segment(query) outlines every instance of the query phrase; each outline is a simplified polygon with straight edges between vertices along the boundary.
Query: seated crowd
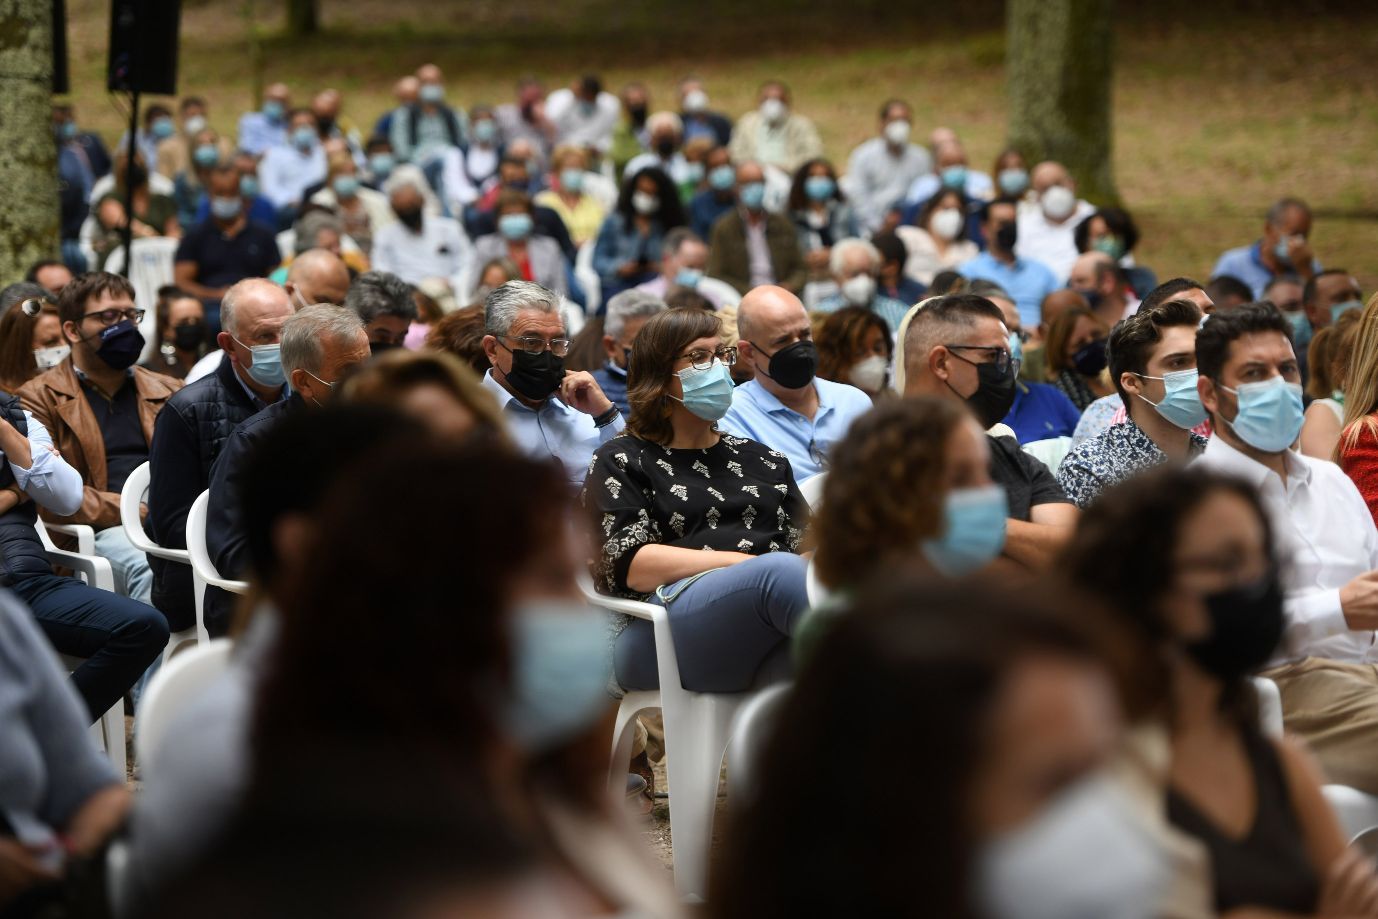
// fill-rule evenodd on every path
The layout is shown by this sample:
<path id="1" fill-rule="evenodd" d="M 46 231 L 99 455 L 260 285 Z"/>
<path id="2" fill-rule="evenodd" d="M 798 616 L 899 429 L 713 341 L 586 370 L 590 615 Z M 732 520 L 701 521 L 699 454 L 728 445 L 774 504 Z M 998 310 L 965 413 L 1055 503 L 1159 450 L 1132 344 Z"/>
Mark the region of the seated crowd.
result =
<path id="1" fill-rule="evenodd" d="M 787 684 L 750 791 L 732 802 L 705 896 L 707 914 L 744 917 L 846 914 L 1012 917 L 1378 916 L 1378 876 L 1347 840 L 1321 786 L 1378 792 L 1378 300 L 1311 252 L 1311 211 L 1295 197 L 1272 205 L 1256 243 L 1224 252 L 1206 286 L 1184 276 L 1161 282 L 1132 255 L 1140 235 L 1128 212 L 1081 201 L 1066 168 L 1003 150 L 985 174 L 950 129 L 914 144 L 911 107 L 893 99 L 840 173 L 785 85 L 771 80 L 737 122 L 712 109 L 702 80 L 681 80 L 677 110 L 653 111 L 640 83 L 614 96 L 591 74 L 552 92 L 525 78 L 511 104 L 456 106 L 434 64 L 397 82 L 398 105 L 363 133 L 328 89 L 300 108 L 280 83 L 223 138 L 200 98 L 151 109 L 111 158 L 62 105 L 53 114 L 64 176 L 62 255 L 0 291 L 0 914 L 88 916 L 77 904 L 110 897 L 117 916 L 688 915 L 626 816 L 655 798 L 653 759 L 675 756 L 646 714 L 609 797 L 607 753 L 617 698 L 633 692 L 738 695 Z M 112 707 L 139 719 L 150 686 L 200 630 L 233 643 L 229 663 L 154 743 L 157 766 L 132 796 L 85 732 Z M 173 281 L 145 304 L 113 263 L 127 229 L 136 240 L 176 237 Z M 89 527 L 115 578 L 112 592 L 55 569 L 44 537 L 70 545 L 66 524 Z M 127 527 L 169 550 L 199 538 L 220 577 L 249 583 L 247 594 L 205 587 L 184 562 L 144 554 Z M 657 625 L 620 600 L 663 609 L 681 685 L 662 686 Z M 857 773 L 874 760 L 904 763 L 906 794 Z M 1285 736 L 1260 717 L 1259 688 L 1276 687 Z M 118 885 L 98 870 L 113 843 L 121 854 Z M 143 480 L 134 524 L 120 501 Z"/>

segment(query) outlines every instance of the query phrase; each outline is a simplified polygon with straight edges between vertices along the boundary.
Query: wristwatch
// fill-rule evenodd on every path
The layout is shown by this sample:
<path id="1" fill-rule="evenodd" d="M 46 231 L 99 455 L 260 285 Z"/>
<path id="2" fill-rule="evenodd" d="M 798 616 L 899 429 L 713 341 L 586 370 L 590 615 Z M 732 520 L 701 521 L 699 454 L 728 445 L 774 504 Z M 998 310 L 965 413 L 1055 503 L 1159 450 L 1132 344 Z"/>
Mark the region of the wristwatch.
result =
<path id="1" fill-rule="evenodd" d="M 594 418 L 594 423 L 597 428 L 602 428 L 613 422 L 620 414 L 619 408 L 614 404 L 607 410 Z"/>

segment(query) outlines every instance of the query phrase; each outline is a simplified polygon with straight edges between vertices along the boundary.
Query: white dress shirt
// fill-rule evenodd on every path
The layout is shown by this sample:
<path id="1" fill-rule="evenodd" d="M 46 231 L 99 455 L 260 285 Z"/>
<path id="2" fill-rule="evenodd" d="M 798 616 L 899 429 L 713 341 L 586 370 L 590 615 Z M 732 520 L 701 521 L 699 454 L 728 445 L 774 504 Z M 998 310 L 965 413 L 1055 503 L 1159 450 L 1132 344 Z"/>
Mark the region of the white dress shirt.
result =
<path id="1" fill-rule="evenodd" d="M 377 270 L 390 272 L 415 286 L 428 278 L 445 278 L 456 292 L 469 290 L 474 266 L 474 247 L 458 222 L 449 218 L 425 215 L 420 233 L 414 233 L 400 221 L 394 221 L 376 230 L 371 253 L 372 267 Z"/>
<path id="2" fill-rule="evenodd" d="M 571 484 L 576 490 L 582 486 L 593 458 L 594 450 L 623 430 L 626 422 L 621 416 L 600 428 L 595 425 L 592 416 L 579 412 L 552 396 L 534 410 L 517 399 L 494 379 L 491 368 L 481 382 L 496 398 L 510 436 L 524 453 L 538 459 L 554 457 L 562 462 Z"/>
<path id="3" fill-rule="evenodd" d="M 606 91 L 600 92 L 592 106 L 588 106 L 567 87 L 553 91 L 547 98 L 545 107 L 546 117 L 556 128 L 556 143 L 595 148 L 604 154 L 611 148 L 612 136 L 620 118 L 621 104 L 616 96 Z"/>
<path id="4" fill-rule="evenodd" d="M 1051 223 L 1037 204 L 1019 208 L 1017 220 L 1017 240 L 1015 248 L 1016 256 L 1041 262 L 1051 268 L 1059 282 L 1065 283 L 1079 254 L 1074 241 L 1074 228 L 1097 209 L 1084 200 L 1078 200 L 1073 214 L 1060 224 Z"/>
<path id="5" fill-rule="evenodd" d="M 1378 663 L 1374 631 L 1349 630 L 1341 608 L 1339 589 L 1354 578 L 1378 567 L 1378 529 L 1355 484 L 1334 464 L 1286 450 L 1286 484 L 1272 471 L 1224 442 L 1214 435 L 1195 464 L 1239 477 L 1257 488 L 1270 519 L 1286 595 L 1287 624 L 1284 643 L 1273 666 L 1313 656 L 1347 663 Z"/>
<path id="6" fill-rule="evenodd" d="M 315 144 L 308 153 L 303 153 L 293 145 L 281 145 L 268 148 L 261 161 L 258 170 L 261 192 L 276 208 L 299 204 L 306 189 L 319 182 L 324 181 L 327 175 L 327 164 L 325 152 L 321 144 Z"/>
<path id="7" fill-rule="evenodd" d="M 32 461 L 29 469 L 23 469 L 10 460 L 9 465 L 19 489 L 40 506 L 60 516 L 70 516 L 80 509 L 83 496 L 83 484 L 80 474 L 55 451 L 50 434 L 44 425 L 26 410 L 24 414 Z"/>

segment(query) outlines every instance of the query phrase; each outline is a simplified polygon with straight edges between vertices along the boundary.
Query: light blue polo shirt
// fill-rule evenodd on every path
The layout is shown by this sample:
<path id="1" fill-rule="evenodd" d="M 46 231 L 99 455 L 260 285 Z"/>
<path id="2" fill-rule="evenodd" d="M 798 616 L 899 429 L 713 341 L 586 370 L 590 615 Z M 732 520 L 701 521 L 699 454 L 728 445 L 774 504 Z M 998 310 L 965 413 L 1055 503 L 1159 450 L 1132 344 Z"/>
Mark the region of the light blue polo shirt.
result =
<path id="1" fill-rule="evenodd" d="M 1000 261 L 988 252 L 982 252 L 956 268 L 965 278 L 991 281 L 1009 293 L 1015 302 L 1024 328 L 1033 329 L 1039 324 L 1041 317 L 1041 301 L 1050 293 L 1062 286 L 1050 268 L 1042 262 L 1025 258 L 1017 258 L 1012 265 Z"/>
<path id="2" fill-rule="evenodd" d="M 623 430 L 626 421 L 620 416 L 602 428 L 596 427 L 592 417 L 571 408 L 554 396 L 548 398 L 537 410 L 524 405 L 495 380 L 491 368 L 482 379 L 482 383 L 496 398 L 507 427 L 507 432 L 523 453 L 538 459 L 552 457 L 561 461 L 571 485 L 576 489 L 581 487 L 591 462 L 594 450 Z"/>
<path id="3" fill-rule="evenodd" d="M 1250 245 L 1228 250 L 1220 256 L 1211 273 L 1211 279 L 1226 275 L 1234 277 L 1246 284 L 1252 289 L 1255 299 L 1261 299 L 1265 289 L 1276 277 L 1280 277 L 1302 283 L 1300 276 L 1292 269 L 1288 269 L 1275 276 L 1263 262 L 1261 255 L 1261 243 L 1257 241 Z M 1319 260 L 1313 260 L 1313 272 L 1318 272 L 1322 270 Z"/>
<path id="4" fill-rule="evenodd" d="M 871 409 L 872 401 L 864 392 L 853 386 L 815 378 L 814 383 L 820 405 L 812 420 L 787 407 L 754 379 L 735 388 L 732 406 L 718 426 L 724 432 L 753 439 L 783 454 L 789 459 L 796 483 L 824 471 L 832 447 L 845 436 L 854 420 Z"/>

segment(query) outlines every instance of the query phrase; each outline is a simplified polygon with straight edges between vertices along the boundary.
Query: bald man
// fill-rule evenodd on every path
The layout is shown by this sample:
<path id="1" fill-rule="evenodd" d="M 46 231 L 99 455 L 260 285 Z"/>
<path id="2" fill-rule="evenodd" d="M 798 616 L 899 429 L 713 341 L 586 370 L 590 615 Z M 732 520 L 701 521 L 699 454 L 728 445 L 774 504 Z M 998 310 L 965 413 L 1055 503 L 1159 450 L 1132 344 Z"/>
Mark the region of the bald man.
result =
<path id="1" fill-rule="evenodd" d="M 1038 205 L 1021 208 L 1017 227 L 1018 241 L 1014 250 L 1017 256 L 1043 263 L 1051 269 L 1059 282 L 1066 282 L 1078 254 L 1074 238 L 1074 227 L 1095 212 L 1094 206 L 1076 196 L 1076 183 L 1064 166 L 1054 161 L 1045 161 L 1036 165 L 1031 172 L 1031 186 L 1038 198 Z"/>
<path id="2" fill-rule="evenodd" d="M 756 376 L 735 389 L 732 406 L 719 425 L 723 431 L 755 440 L 787 456 L 798 483 L 825 470 L 831 447 L 844 437 L 852 422 L 871 408 L 871 399 L 857 387 L 816 377 L 818 354 L 814 344 L 809 317 L 798 297 L 780 286 L 758 286 L 744 296 L 738 308 L 738 360 L 750 366 Z"/>
<path id="3" fill-rule="evenodd" d="M 351 283 L 348 268 L 340 257 L 325 249 L 318 248 L 305 251 L 296 257 L 289 268 L 284 287 L 291 299 L 294 311 L 318 303 L 343 304 Z"/>
<path id="4" fill-rule="evenodd" d="M 184 549 L 187 512 L 198 495 L 208 488 L 211 466 L 236 426 L 265 407 L 279 401 L 284 393 L 282 367 L 277 355 L 282 324 L 294 312 L 285 288 L 264 279 L 246 279 L 232 286 L 222 301 L 222 330 L 218 335 L 213 372 L 189 384 L 169 399 L 155 424 L 149 456 L 150 470 L 147 529 L 160 546 Z M 190 567 L 149 557 L 153 573 L 152 604 L 164 613 L 174 633 L 196 623 Z"/>

